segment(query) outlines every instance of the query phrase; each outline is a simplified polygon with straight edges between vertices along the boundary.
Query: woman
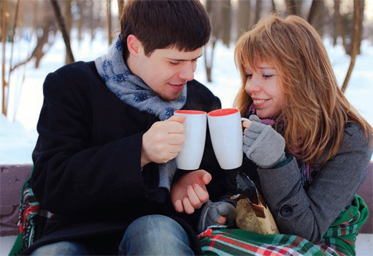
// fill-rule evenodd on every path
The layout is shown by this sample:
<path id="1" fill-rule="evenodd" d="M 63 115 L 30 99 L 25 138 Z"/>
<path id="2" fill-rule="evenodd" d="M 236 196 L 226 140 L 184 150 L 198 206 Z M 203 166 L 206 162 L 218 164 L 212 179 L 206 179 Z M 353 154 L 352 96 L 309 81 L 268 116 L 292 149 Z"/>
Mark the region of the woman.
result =
<path id="1" fill-rule="evenodd" d="M 274 251 L 281 255 L 355 255 L 354 242 L 359 228 L 366 220 L 368 215 L 367 208 L 363 200 L 355 194 L 367 175 L 368 166 L 372 153 L 372 128 L 349 103 L 338 87 L 336 79 L 321 38 L 313 27 L 300 17 L 292 16 L 282 19 L 275 15 L 270 15 L 263 19 L 250 31 L 241 36 L 235 49 L 235 59 L 242 78 L 242 85 L 235 99 L 235 105 L 250 121 L 244 122 L 244 152 L 247 158 L 241 170 L 253 179 L 268 205 L 280 231 L 280 235 L 262 235 L 243 230 L 215 230 L 211 233 L 207 232 L 200 241 L 204 253 L 223 252 L 234 255 L 255 253 L 265 255 L 270 251 Z M 254 168 L 248 166 L 250 162 L 255 164 Z"/>

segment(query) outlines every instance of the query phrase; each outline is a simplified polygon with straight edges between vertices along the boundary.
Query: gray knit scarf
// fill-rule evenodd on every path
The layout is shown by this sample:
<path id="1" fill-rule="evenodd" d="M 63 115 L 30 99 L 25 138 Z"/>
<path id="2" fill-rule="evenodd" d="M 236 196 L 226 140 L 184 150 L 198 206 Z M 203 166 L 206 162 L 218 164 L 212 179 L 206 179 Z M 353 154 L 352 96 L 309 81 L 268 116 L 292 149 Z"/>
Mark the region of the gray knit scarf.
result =
<path id="1" fill-rule="evenodd" d="M 186 102 L 187 90 L 186 85 L 184 88 L 180 97 L 176 100 L 168 102 L 162 100 L 158 96 L 142 79 L 132 74 L 126 65 L 123 59 L 122 46 L 119 36 L 117 41 L 110 47 L 107 54 L 100 57 L 95 60 L 95 65 L 99 74 L 105 82 L 108 88 L 120 99 L 124 102 L 142 111 L 145 111 L 158 117 L 162 121 L 167 119 L 173 115 L 174 111 L 182 108 Z M 164 187 L 170 190 L 171 182 L 177 167 L 174 158 L 165 164 L 159 164 L 159 172 L 160 178 L 159 187 Z"/>

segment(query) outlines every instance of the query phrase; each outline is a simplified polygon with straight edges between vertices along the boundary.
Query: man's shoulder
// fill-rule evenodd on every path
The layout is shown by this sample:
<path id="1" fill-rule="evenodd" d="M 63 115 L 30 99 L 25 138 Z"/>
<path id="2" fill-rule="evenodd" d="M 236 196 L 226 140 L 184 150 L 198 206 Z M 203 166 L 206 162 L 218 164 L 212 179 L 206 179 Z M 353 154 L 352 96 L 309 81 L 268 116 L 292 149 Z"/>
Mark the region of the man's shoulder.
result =
<path id="1" fill-rule="evenodd" d="M 190 91 L 202 93 L 212 96 L 216 96 L 211 92 L 212 91 L 203 84 L 196 80 L 192 80 L 187 83 L 188 89 L 188 91 Z"/>
<path id="2" fill-rule="evenodd" d="M 91 76 L 97 72 L 93 61 L 87 62 L 81 61 L 77 61 L 79 62 L 74 62 L 61 67 L 54 72 L 62 76 L 74 74 L 75 78 L 77 76 L 82 76 L 87 75 Z"/>
<path id="3" fill-rule="evenodd" d="M 192 80 L 187 83 L 187 103 L 185 107 L 185 109 L 200 109 L 206 111 L 212 111 L 210 110 L 221 108 L 221 103 L 220 99 L 211 92 L 211 90 L 201 83 L 196 80 Z"/>
<path id="4" fill-rule="evenodd" d="M 101 78 L 98 74 L 93 61 L 87 62 L 80 61 L 65 65 L 59 68 L 53 72 L 49 73 L 45 80 L 45 84 L 55 87 L 52 85 L 57 82 L 57 83 L 61 83 L 65 85 L 65 86 L 69 86 L 76 87 L 80 85 L 84 88 L 87 85 L 94 84 L 98 82 L 101 83 L 103 82 Z"/>
<path id="5" fill-rule="evenodd" d="M 100 88 L 106 88 L 102 79 L 97 73 L 94 62 L 86 62 L 81 61 L 77 62 L 71 63 L 59 68 L 53 72 L 49 73 L 45 79 L 43 86 L 44 90 L 44 94 L 55 94 L 64 95 L 94 93 L 102 93 L 102 89 L 101 91 Z"/>

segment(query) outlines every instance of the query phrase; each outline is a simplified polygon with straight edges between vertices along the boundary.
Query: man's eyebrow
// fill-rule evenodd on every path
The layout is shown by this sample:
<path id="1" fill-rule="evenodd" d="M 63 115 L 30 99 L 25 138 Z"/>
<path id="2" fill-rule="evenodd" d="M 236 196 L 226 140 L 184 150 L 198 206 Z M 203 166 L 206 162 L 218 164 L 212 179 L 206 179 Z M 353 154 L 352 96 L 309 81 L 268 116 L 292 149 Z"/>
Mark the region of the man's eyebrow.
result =
<path id="1" fill-rule="evenodd" d="M 171 58 L 167 58 L 168 60 L 177 61 L 189 61 L 191 60 L 189 59 L 183 59 Z M 202 54 L 197 57 L 193 59 L 190 59 L 192 60 L 196 60 L 201 57 L 202 57 Z"/>

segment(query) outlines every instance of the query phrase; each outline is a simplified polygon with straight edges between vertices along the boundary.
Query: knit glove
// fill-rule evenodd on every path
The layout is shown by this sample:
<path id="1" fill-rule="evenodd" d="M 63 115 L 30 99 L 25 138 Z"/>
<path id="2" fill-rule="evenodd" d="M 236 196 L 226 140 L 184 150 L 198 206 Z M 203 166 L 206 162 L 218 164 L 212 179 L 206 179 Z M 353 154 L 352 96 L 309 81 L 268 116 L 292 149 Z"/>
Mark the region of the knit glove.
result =
<path id="1" fill-rule="evenodd" d="M 224 201 L 218 202 L 212 202 L 209 200 L 202 208 L 200 219 L 198 225 L 198 233 L 205 231 L 208 227 L 213 226 L 226 227 L 231 226 L 234 222 L 236 212 L 235 207 L 230 203 Z M 216 222 L 216 220 L 221 216 L 227 217 L 226 218 L 226 225 L 222 225 Z"/>
<path id="2" fill-rule="evenodd" d="M 270 125 L 266 125 L 262 123 L 259 118 L 255 115 L 251 115 L 248 119 L 252 122 L 249 128 L 244 130 L 243 146 L 243 150 L 247 157 L 259 166 L 265 169 L 274 167 L 276 164 L 286 160 L 285 153 L 285 141 L 283 137 L 273 129 Z"/>

